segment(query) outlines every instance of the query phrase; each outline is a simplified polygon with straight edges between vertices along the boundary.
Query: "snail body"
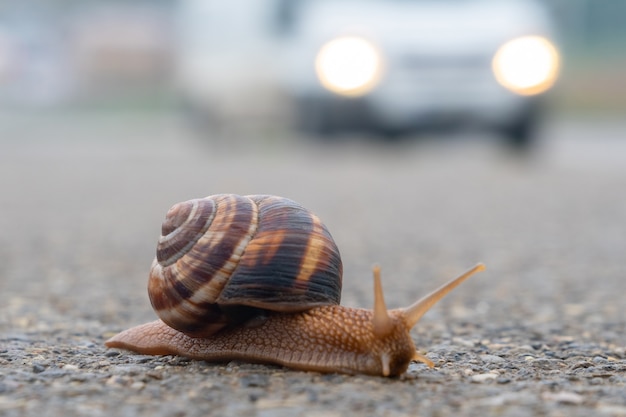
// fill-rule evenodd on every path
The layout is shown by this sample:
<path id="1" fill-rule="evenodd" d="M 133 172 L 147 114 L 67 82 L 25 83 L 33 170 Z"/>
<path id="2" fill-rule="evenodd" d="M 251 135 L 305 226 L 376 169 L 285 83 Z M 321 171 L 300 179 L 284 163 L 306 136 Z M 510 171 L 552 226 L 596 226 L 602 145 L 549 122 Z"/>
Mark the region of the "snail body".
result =
<path id="1" fill-rule="evenodd" d="M 342 275 L 342 266 L 339 252 L 329 232 L 316 216 L 293 201 L 273 196 L 217 195 L 176 204 L 170 209 L 163 224 L 155 261 L 152 265 L 148 287 L 151 302 L 160 319 L 121 332 L 105 342 L 108 347 L 127 349 L 141 353 L 158 355 L 173 354 L 210 361 L 238 360 L 262 363 L 271 363 L 302 370 L 396 376 L 404 373 L 413 359 L 433 366 L 432 362 L 417 352 L 409 331 L 435 303 L 475 272 L 485 268 L 480 264 L 406 308 L 387 310 L 383 297 L 379 267 L 374 268 L 374 310 L 339 306 Z"/>

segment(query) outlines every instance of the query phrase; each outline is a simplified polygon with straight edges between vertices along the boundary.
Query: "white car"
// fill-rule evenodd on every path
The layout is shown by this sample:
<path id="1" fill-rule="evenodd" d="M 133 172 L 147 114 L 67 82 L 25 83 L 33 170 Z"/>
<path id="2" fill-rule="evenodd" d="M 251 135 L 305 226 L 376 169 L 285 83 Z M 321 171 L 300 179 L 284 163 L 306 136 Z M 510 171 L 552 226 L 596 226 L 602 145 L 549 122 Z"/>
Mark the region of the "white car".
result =
<path id="1" fill-rule="evenodd" d="M 284 102 L 279 81 L 280 75 L 282 38 L 277 35 L 276 20 L 283 6 L 282 0 L 181 0 L 177 3 L 178 43 L 176 53 L 176 83 L 184 109 L 192 121 L 204 129 L 228 129 L 233 126 L 239 127 L 243 124 L 277 118 L 276 114 L 283 112 Z"/>
<path id="2" fill-rule="evenodd" d="M 326 133 L 345 129 L 364 128 L 392 134 L 432 126 L 447 126 L 468 122 L 496 129 L 515 146 L 524 147 L 532 138 L 537 120 L 543 111 L 543 96 L 554 84 L 559 74 L 559 53 L 554 41 L 552 24 L 545 10 L 535 1 L 507 0 L 284 0 L 284 31 L 289 34 L 280 71 L 284 89 L 295 102 L 296 116 L 300 127 L 318 133 Z"/>

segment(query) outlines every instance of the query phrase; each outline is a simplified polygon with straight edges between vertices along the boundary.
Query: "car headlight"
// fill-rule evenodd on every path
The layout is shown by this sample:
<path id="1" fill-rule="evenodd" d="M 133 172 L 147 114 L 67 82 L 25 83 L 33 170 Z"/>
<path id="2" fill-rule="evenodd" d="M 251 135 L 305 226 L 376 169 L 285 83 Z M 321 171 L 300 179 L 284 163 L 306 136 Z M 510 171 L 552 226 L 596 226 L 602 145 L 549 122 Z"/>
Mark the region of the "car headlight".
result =
<path id="1" fill-rule="evenodd" d="M 358 96 L 368 93 L 378 82 L 382 72 L 382 57 L 377 48 L 370 42 L 362 38 L 353 36 L 347 36 L 334 39 L 323 45 L 316 56 L 315 69 L 318 77 L 322 85 L 329 90 L 336 93 L 349 96 Z"/>
<path id="2" fill-rule="evenodd" d="M 542 37 L 536 36 L 524 36 L 512 40 L 502 45 L 495 54 L 492 63 L 492 67 L 496 80 L 504 87 L 518 94 L 525 95 L 532 95 L 541 93 L 551 88 L 557 78 L 560 62 L 558 51 L 550 41 Z"/>

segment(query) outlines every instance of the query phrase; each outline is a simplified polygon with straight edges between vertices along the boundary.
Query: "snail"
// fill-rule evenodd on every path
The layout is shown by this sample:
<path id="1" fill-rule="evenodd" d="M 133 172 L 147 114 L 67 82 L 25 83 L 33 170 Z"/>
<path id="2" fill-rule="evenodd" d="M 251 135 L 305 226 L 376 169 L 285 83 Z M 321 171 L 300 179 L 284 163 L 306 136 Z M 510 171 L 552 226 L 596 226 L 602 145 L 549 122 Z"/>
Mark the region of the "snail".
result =
<path id="1" fill-rule="evenodd" d="M 275 364 L 301 370 L 389 376 L 397 376 L 405 372 L 413 359 L 434 367 L 430 360 L 417 351 L 409 331 L 433 305 L 471 275 L 485 268 L 479 264 L 406 308 L 387 310 L 383 296 L 379 266 L 374 267 L 374 310 L 340 306 L 342 263 L 338 249 L 327 229 L 316 215 L 289 199 L 266 195 L 245 196 L 222 194 L 175 204 L 167 213 L 150 273 L 148 288 L 151 304 L 160 319 L 122 331 L 105 342 L 107 347 L 124 349 L 151 355 L 173 354 L 214 362 L 235 360 Z"/>

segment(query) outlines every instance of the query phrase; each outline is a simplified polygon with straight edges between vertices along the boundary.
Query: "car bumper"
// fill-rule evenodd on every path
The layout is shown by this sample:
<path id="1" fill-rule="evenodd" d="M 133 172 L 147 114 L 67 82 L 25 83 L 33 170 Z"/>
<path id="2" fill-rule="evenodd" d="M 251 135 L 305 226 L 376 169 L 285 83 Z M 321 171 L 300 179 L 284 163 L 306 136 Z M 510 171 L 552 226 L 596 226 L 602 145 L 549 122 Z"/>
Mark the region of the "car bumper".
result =
<path id="1" fill-rule="evenodd" d="M 433 124 L 470 123 L 497 126 L 508 125 L 527 113 L 537 100 L 539 96 L 521 96 L 507 90 L 498 84 L 493 76 L 487 63 L 483 62 L 479 65 L 432 65 L 396 66 L 390 69 L 377 86 L 367 94 L 357 97 L 347 97 L 330 92 L 311 80 L 308 88 L 297 97 L 299 102 L 308 102 L 307 111 L 317 111 L 326 113 L 326 117 L 334 121 L 333 125 L 375 125 L 382 128 L 401 129 Z"/>

